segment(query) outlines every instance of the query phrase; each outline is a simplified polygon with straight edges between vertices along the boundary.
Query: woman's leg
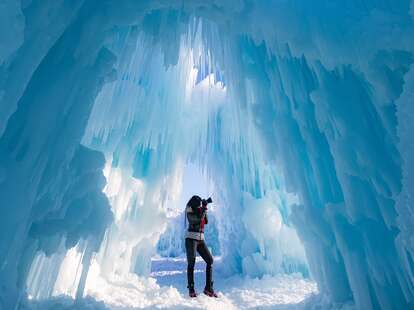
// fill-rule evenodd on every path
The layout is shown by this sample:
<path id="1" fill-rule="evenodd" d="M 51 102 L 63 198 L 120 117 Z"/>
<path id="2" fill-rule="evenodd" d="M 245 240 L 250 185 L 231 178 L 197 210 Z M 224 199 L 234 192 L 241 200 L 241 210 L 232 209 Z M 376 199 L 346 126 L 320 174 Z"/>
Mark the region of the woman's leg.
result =
<path id="1" fill-rule="evenodd" d="M 213 289 L 212 284 L 213 286 L 212 271 L 213 257 L 210 252 L 205 242 L 204 241 L 200 241 L 197 246 L 197 250 L 200 255 L 206 263 L 206 286 L 205 288 L 209 291 L 213 291 Z"/>
<path id="2" fill-rule="evenodd" d="M 194 269 L 196 258 L 196 254 L 197 240 L 186 238 L 185 241 L 185 245 L 188 265 L 187 270 L 188 288 L 190 289 L 194 289 Z"/>

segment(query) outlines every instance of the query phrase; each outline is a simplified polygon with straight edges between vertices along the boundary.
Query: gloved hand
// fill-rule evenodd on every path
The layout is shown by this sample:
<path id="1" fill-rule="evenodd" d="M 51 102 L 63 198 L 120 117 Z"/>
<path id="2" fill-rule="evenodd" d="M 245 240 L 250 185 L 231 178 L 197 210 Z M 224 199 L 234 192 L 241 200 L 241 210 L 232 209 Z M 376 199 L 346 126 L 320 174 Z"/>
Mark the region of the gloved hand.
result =
<path id="1" fill-rule="evenodd" d="M 213 202 L 210 196 L 208 199 L 202 199 L 202 206 L 207 206 L 208 204 Z"/>
<path id="2" fill-rule="evenodd" d="M 207 212 L 208 208 L 209 207 L 207 207 L 209 203 L 212 203 L 212 199 L 210 197 L 207 199 L 202 199 L 202 210 L 203 212 Z"/>

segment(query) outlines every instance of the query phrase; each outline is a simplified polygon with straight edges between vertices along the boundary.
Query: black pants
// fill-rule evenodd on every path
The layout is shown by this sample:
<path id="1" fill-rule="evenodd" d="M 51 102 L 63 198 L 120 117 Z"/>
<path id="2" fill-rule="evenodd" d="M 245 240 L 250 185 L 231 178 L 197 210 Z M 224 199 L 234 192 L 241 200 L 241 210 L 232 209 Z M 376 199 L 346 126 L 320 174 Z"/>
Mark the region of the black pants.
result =
<path id="1" fill-rule="evenodd" d="M 197 251 L 206 263 L 206 288 L 210 290 L 212 283 L 212 270 L 213 258 L 205 242 L 193 239 L 187 238 L 185 240 L 185 244 L 187 256 L 187 260 L 188 264 L 187 273 L 188 285 L 189 287 L 194 285 L 194 269 L 196 258 L 196 253 Z"/>

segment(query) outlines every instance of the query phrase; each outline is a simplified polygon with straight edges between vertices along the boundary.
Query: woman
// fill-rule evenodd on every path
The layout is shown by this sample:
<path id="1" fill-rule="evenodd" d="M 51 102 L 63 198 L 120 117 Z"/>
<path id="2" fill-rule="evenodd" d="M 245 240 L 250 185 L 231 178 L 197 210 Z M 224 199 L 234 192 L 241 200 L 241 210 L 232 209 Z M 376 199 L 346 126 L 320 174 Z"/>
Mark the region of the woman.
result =
<path id="1" fill-rule="evenodd" d="M 192 297 L 197 297 L 194 286 L 194 269 L 196 258 L 196 253 L 197 251 L 206 263 L 206 284 L 204 290 L 204 294 L 211 297 L 217 297 L 217 294 L 213 291 L 212 270 L 213 258 L 204 240 L 204 225 L 208 223 L 207 210 L 208 210 L 207 205 L 212 202 L 212 198 L 202 199 L 198 196 L 193 196 L 186 205 L 186 216 L 189 222 L 188 229 L 186 232 L 185 244 L 188 264 L 187 273 L 189 296 Z"/>

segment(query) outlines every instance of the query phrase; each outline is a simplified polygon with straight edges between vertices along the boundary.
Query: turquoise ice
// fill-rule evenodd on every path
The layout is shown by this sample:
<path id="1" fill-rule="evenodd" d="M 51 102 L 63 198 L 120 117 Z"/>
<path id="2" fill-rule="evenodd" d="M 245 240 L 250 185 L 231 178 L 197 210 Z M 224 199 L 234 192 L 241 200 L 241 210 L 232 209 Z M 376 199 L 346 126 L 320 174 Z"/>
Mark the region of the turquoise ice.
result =
<path id="1" fill-rule="evenodd" d="M 87 304 L 97 283 L 151 283 L 154 258 L 170 263 L 182 259 L 183 208 L 191 187 L 213 197 L 210 244 L 220 261 L 216 269 L 220 279 L 265 279 L 270 286 L 276 278 L 297 277 L 306 283 L 306 292 L 316 292 L 312 280 L 317 284 L 319 295 L 310 304 L 329 307 L 345 305 L 361 309 L 409 309 L 414 307 L 414 243 L 413 239 L 414 133 L 414 5 L 411 1 L 357 0 L 219 0 L 0 0 L 0 309 L 15 309 L 63 295 Z M 225 288 L 243 284 L 235 280 Z"/>

